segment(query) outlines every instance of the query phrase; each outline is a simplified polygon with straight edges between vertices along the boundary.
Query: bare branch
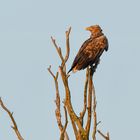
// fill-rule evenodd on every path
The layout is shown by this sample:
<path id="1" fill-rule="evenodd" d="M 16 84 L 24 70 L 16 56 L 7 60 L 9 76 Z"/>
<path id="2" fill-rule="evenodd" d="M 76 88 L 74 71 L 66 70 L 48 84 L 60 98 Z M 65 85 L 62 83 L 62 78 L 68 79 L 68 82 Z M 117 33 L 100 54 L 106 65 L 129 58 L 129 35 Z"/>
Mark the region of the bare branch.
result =
<path id="1" fill-rule="evenodd" d="M 62 68 L 64 66 L 67 61 L 69 57 L 70 51 L 69 38 L 69 37 L 71 30 L 71 26 L 68 30 L 67 32 L 66 30 L 66 53 L 65 58 L 62 64 Z"/>
<path id="2" fill-rule="evenodd" d="M 87 106 L 87 89 L 88 85 L 89 73 L 89 68 L 87 68 L 86 73 L 86 77 L 84 89 L 84 105 L 83 110 L 84 111 L 80 112 L 80 120 L 83 127 L 83 119 L 86 112 Z"/>
<path id="3" fill-rule="evenodd" d="M 87 135 L 89 135 L 91 122 L 91 118 L 92 104 L 92 87 L 93 83 L 92 80 L 93 72 L 91 68 L 90 70 L 89 81 L 88 94 L 88 105 L 87 110 L 88 108 L 88 114 L 86 126 L 85 128 Z"/>
<path id="4" fill-rule="evenodd" d="M 49 72 L 54 79 L 55 79 L 55 77 L 51 70 L 51 64 L 48 69 Z"/>
<path id="5" fill-rule="evenodd" d="M 18 139 L 19 140 L 24 140 L 19 131 L 15 120 L 13 116 L 13 112 L 12 114 L 9 110 L 4 104 L 1 98 L 0 99 L 0 104 L 2 108 L 6 111 L 10 118 L 13 124 L 13 126 L 12 127 L 15 132 Z"/>
<path id="6" fill-rule="evenodd" d="M 58 76 L 58 72 L 56 73 L 56 77 L 51 70 L 51 65 L 48 69 L 49 73 L 51 74 L 54 79 L 56 92 L 56 101 L 55 99 L 56 107 L 55 113 L 56 117 L 58 126 L 60 130 L 61 135 L 60 136 L 60 140 L 64 140 L 65 137 L 67 137 L 67 140 L 69 139 L 66 131 L 67 124 L 68 122 L 67 117 L 67 113 L 64 107 L 65 114 L 65 118 L 66 120 L 64 128 L 61 121 L 61 117 L 60 102 L 60 97 L 58 85 L 58 80 L 57 82 Z"/>
<path id="7" fill-rule="evenodd" d="M 63 126 L 61 121 L 61 117 L 60 104 L 60 96 L 57 88 L 56 91 L 56 101 L 55 99 L 56 107 L 55 113 L 56 117 L 58 126 L 61 132 L 63 130 Z M 58 86 L 57 84 L 56 87 Z"/>
<path id="8" fill-rule="evenodd" d="M 110 140 L 109 133 L 109 131 L 106 136 L 99 130 L 96 131 L 106 140 Z"/>
<path id="9" fill-rule="evenodd" d="M 61 132 L 60 140 L 68 139 L 67 140 L 69 139 L 67 134 L 65 135 L 66 130 L 68 122 L 67 113 L 67 111 L 64 105 L 65 118 L 65 124 L 62 131 Z"/>
<path id="10" fill-rule="evenodd" d="M 55 38 L 54 40 L 52 36 L 51 38 L 53 43 L 57 51 L 59 56 L 60 56 L 61 62 L 61 71 L 59 66 L 59 69 L 61 74 L 61 78 L 63 74 L 63 78 L 61 79 L 63 79 L 63 83 L 65 83 L 64 85 L 64 87 L 66 83 L 67 85 L 66 87 L 68 87 L 68 86 L 67 81 L 68 83 L 67 79 L 68 81 L 68 76 L 66 74 L 66 69 L 65 64 L 68 59 L 69 55 L 70 52 L 68 51 L 70 50 L 69 47 L 69 36 L 71 29 L 70 27 L 68 31 L 66 31 L 66 55 L 64 60 L 64 57 L 62 55 L 61 48 L 57 46 L 56 41 L 55 43 Z M 76 138 L 77 136 L 77 128 L 75 122 L 75 116 L 73 119 L 73 115 L 70 115 L 71 121 L 75 135 Z M 69 108 L 67 106 L 67 101 L 65 103 L 64 105 L 67 107 L 65 108 Z M 69 99 L 67 100 L 71 99 L 67 96 L 66 97 L 66 100 Z M 69 89 L 67 88 L 67 92 L 66 95 L 69 91 Z M 68 113 L 72 112 L 68 110 Z M 76 118 L 79 118 L 76 116 L 75 114 Z"/>
<path id="11" fill-rule="evenodd" d="M 99 123 L 97 123 L 97 119 L 96 108 L 96 103 L 97 105 L 95 92 L 94 84 L 92 88 L 93 94 L 93 115 L 94 121 L 93 132 L 92 136 L 93 140 L 96 140 L 96 136 L 97 126 Z"/>
<path id="12" fill-rule="evenodd" d="M 63 68 L 61 67 L 59 67 L 59 69 L 62 79 L 65 89 L 66 96 L 65 99 L 65 105 L 68 111 L 72 124 L 74 131 L 76 137 L 77 135 L 77 129 L 75 123 L 76 122 L 78 122 L 78 126 L 82 129 L 82 127 L 80 121 L 77 120 L 79 120 L 74 111 L 71 104 L 71 99 L 70 92 L 68 84 L 68 82 L 67 78 L 66 73 L 63 72 Z"/>
<path id="13" fill-rule="evenodd" d="M 64 59 L 62 55 L 61 48 L 57 46 L 59 45 L 56 44 L 56 41 L 55 40 L 52 36 L 51 39 L 55 47 L 60 58 L 63 63 Z"/>
<path id="14" fill-rule="evenodd" d="M 66 55 L 64 60 L 65 61 L 61 60 L 62 62 L 60 67 L 59 68 L 60 73 L 61 75 L 65 90 L 66 95 L 65 98 L 66 96 L 65 101 L 65 105 L 69 114 L 73 128 L 76 138 L 77 139 L 78 139 L 77 136 L 78 133 L 77 128 L 78 126 L 79 131 L 81 132 L 83 137 L 87 136 L 86 135 L 86 133 L 84 129 L 81 124 L 80 119 L 81 118 L 78 118 L 74 111 L 71 103 L 71 99 L 70 92 L 68 84 L 68 76 L 66 74 L 66 68 L 65 64 L 69 57 L 70 50 L 69 47 L 70 49 L 69 44 L 69 35 L 71 30 L 71 26 L 67 32 L 66 30 Z M 77 127 L 76 126 L 77 123 Z"/>
<path id="15" fill-rule="evenodd" d="M 66 107 L 64 106 L 65 118 L 65 124 L 63 132 L 64 131 L 65 131 L 68 123 L 67 112 Z"/>
<path id="16" fill-rule="evenodd" d="M 91 122 L 91 118 L 92 104 L 92 91 L 94 93 L 93 96 L 94 94 L 94 99 L 93 103 L 94 105 L 93 106 L 94 112 L 93 116 L 94 114 L 94 127 L 93 136 L 92 134 L 93 140 L 97 139 L 95 138 L 96 132 L 97 123 L 96 112 L 96 99 L 95 92 L 93 84 L 93 80 L 92 79 L 93 75 L 95 72 L 99 63 L 100 59 L 95 63 L 95 65 L 90 68 L 89 84 L 88 97 L 88 108 L 87 106 L 88 112 L 88 116 L 86 126 L 85 128 L 88 135 L 89 135 Z"/>
<path id="17" fill-rule="evenodd" d="M 68 76 L 66 75 L 66 71 L 64 70 L 65 64 L 67 61 L 69 57 L 70 50 L 69 41 L 69 37 L 71 29 L 71 26 L 68 30 L 67 32 L 66 30 L 66 52 L 65 59 L 61 59 L 62 63 L 62 64 L 59 68 L 63 82 L 63 83 L 65 87 L 66 92 L 66 96 L 65 105 L 68 110 L 69 115 L 70 115 L 73 126 L 74 131 L 75 129 L 75 134 L 77 134 L 77 129 L 75 125 L 75 121 L 78 122 L 76 121 L 80 122 L 78 117 L 76 115 L 72 107 L 71 102 L 70 92 L 68 84 Z M 80 123 L 77 123 L 80 125 L 78 125 L 82 130 L 82 126 L 81 128 Z"/>

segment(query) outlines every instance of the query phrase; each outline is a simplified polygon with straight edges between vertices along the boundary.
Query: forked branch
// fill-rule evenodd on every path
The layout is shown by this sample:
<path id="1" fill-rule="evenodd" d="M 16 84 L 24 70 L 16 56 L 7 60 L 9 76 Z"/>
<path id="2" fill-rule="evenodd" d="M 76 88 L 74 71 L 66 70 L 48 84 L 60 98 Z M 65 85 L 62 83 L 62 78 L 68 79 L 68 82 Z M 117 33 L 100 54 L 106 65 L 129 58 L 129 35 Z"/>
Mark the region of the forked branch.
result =
<path id="1" fill-rule="evenodd" d="M 0 104 L 4 111 L 6 111 L 6 112 L 9 116 L 13 124 L 13 126 L 11 126 L 15 132 L 16 136 L 17 136 L 18 140 L 24 140 L 20 133 L 18 129 L 18 127 L 15 120 L 13 116 L 13 112 L 12 114 L 9 109 L 5 106 L 1 98 L 0 99 Z"/>
<path id="2" fill-rule="evenodd" d="M 55 47 L 60 58 L 63 63 L 64 59 L 62 55 L 61 48 L 59 47 L 58 46 L 56 43 L 55 39 L 52 37 L 51 36 L 52 43 L 53 41 L 54 47 Z"/>
<path id="3" fill-rule="evenodd" d="M 64 66 L 68 59 L 69 58 L 70 50 L 69 37 L 71 30 L 71 26 L 68 30 L 67 32 L 66 30 L 66 53 L 63 63 L 62 68 Z"/>
<path id="4" fill-rule="evenodd" d="M 51 74 L 53 78 L 55 83 L 56 95 L 56 101 L 55 99 L 56 107 L 55 113 L 57 121 L 57 122 L 60 132 L 60 140 L 65 140 L 63 139 L 68 140 L 69 140 L 68 134 L 67 134 L 66 130 L 68 122 L 67 116 L 67 112 L 65 107 L 64 106 L 65 118 L 65 125 L 63 126 L 61 121 L 61 117 L 60 102 L 60 97 L 58 85 L 58 80 L 57 82 L 58 78 L 58 73 L 59 75 L 58 71 L 55 76 L 51 70 L 51 65 L 48 69 L 49 73 Z"/>

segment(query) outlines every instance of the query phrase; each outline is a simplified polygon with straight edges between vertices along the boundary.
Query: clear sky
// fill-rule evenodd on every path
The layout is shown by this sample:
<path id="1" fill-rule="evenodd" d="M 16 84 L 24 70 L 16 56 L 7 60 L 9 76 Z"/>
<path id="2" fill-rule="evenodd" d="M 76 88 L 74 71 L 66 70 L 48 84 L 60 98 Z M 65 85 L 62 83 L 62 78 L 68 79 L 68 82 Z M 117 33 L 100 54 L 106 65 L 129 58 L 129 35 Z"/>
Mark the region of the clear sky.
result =
<path id="1" fill-rule="evenodd" d="M 125 140 L 140 139 L 139 133 L 140 127 L 140 108 L 140 62 L 139 64 L 140 57 L 140 15 L 139 0 L 119 0 L 115 1 L 111 0 L 100 0 L 96 1 L 92 0 L 83 1 L 79 0 L 73 0 L 69 1 L 65 0 L 58 1 L 52 0 L 4 0 L 0 2 L 0 95 L 9 109 L 14 112 L 14 116 L 17 122 L 20 132 L 26 140 L 49 140 L 58 140 L 59 132 L 57 125 L 54 112 L 55 110 L 55 105 L 54 101 L 55 97 L 55 92 L 53 80 L 46 69 L 51 63 L 53 72 L 56 72 L 60 61 L 50 39 L 51 35 L 55 37 L 60 46 L 65 50 L 65 30 L 70 26 L 72 26 L 72 31 L 70 37 L 71 49 L 70 58 L 66 66 L 70 68 L 72 62 L 83 41 L 89 37 L 89 32 L 85 31 L 85 27 L 96 24 L 99 24 L 102 28 L 109 41 L 109 51 L 103 54 L 100 64 L 95 75 L 94 80 L 98 105 L 97 103 L 98 120 L 103 121 L 98 127 L 105 132 L 109 131 L 112 140 L 124 139 Z M 82 92 L 85 75 L 85 71 L 81 71 L 75 74 L 71 74 L 70 81 L 73 105 L 77 113 L 80 112 L 82 104 L 83 96 Z M 15 140 L 16 137 L 12 129 L 10 128 L 11 124 L 7 115 L 4 111 L 0 109 L 0 140 Z M 73 132 L 69 126 L 68 132 L 72 139 L 74 139 Z M 61 96 L 63 101 L 64 94 L 63 87 L 60 87 Z"/>

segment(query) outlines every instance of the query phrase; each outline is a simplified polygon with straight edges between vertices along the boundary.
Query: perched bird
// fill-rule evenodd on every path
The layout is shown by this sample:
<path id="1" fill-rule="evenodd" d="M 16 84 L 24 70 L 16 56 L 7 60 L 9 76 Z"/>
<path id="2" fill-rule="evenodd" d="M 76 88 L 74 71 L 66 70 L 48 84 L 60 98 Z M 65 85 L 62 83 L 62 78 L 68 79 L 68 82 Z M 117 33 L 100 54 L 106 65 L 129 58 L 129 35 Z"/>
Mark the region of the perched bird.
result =
<path id="1" fill-rule="evenodd" d="M 88 27 L 85 29 L 91 32 L 91 34 L 90 38 L 85 41 L 79 50 L 79 51 L 76 56 L 70 69 L 68 72 L 69 73 L 71 71 L 76 72 L 78 70 L 84 69 L 89 66 L 91 66 L 97 63 L 99 59 L 103 52 L 108 50 L 108 41 L 106 37 L 102 32 L 102 30 L 99 25 L 95 25 Z"/>

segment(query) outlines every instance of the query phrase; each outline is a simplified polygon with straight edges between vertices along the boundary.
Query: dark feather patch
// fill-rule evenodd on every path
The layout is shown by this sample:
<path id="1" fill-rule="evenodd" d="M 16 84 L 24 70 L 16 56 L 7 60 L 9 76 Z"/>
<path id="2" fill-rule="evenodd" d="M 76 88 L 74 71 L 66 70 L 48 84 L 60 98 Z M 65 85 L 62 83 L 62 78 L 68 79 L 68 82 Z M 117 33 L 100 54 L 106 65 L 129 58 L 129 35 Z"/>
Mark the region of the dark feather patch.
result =
<path id="1" fill-rule="evenodd" d="M 103 52 L 103 51 L 108 49 L 108 43 L 106 38 L 103 34 L 102 36 L 100 36 L 96 38 L 92 38 L 92 37 L 85 41 L 78 52 L 75 58 L 70 70 L 69 71 L 69 72 L 73 70 L 74 68 L 74 70 L 78 70 L 85 69 L 86 67 L 95 63 L 98 61 Z"/>

